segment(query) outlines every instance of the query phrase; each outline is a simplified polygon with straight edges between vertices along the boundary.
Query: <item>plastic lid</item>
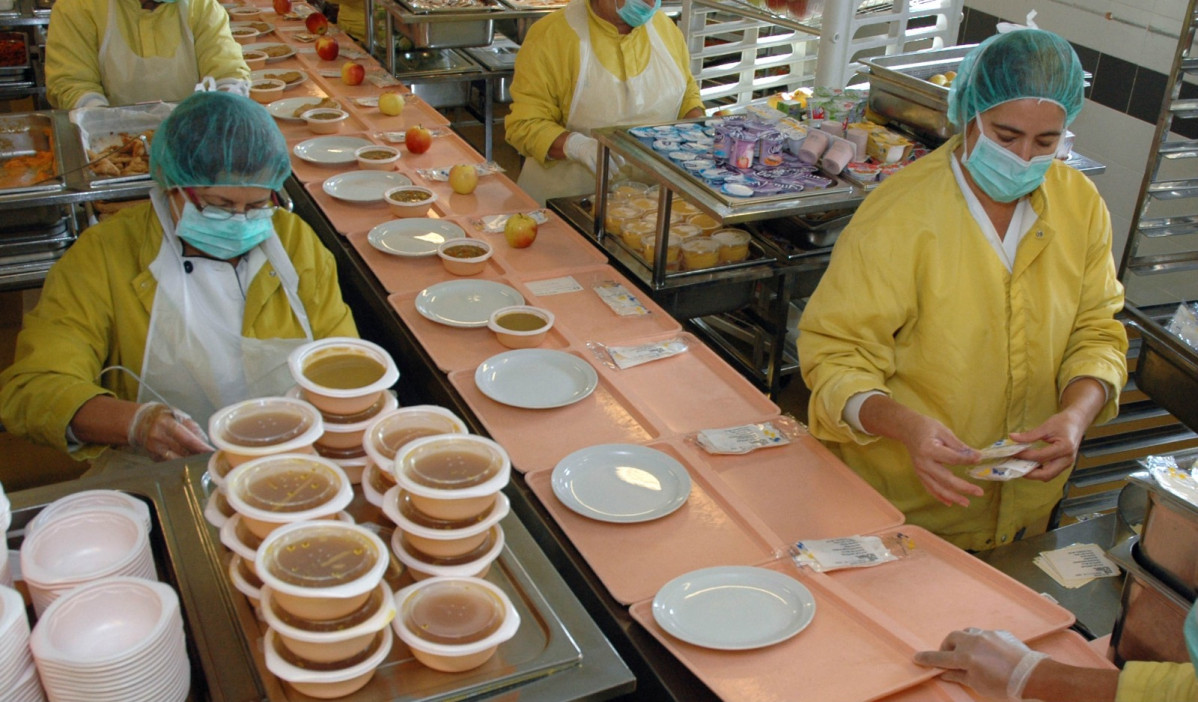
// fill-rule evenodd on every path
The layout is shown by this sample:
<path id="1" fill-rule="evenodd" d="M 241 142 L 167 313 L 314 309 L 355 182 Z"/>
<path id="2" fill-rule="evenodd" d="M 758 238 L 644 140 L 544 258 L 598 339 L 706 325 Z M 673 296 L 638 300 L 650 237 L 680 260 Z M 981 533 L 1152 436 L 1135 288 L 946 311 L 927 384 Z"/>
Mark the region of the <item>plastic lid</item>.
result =
<path id="1" fill-rule="evenodd" d="M 301 387 L 311 392 L 330 397 L 357 397 L 391 387 L 398 380 L 399 372 L 390 354 L 380 346 L 368 341 L 351 337 L 329 337 L 302 345 L 288 355 L 288 364 L 292 375 Z"/>
<path id="2" fill-rule="evenodd" d="M 211 454 L 207 464 L 207 474 L 210 479 L 218 488 L 224 485 L 227 474 L 232 470 L 233 466 L 228 462 L 226 454 L 223 450 L 217 450 Z"/>
<path id="3" fill-rule="evenodd" d="M 685 222 L 680 222 L 671 225 L 669 228 L 669 233 L 672 238 L 690 239 L 700 235 L 703 231 L 699 226 Z"/>
<path id="4" fill-rule="evenodd" d="M 230 561 L 228 568 L 228 574 L 236 589 L 244 595 L 255 600 L 260 600 L 262 585 L 260 579 L 248 572 L 242 564 L 245 562 L 240 556 L 235 554 Z"/>
<path id="5" fill-rule="evenodd" d="M 363 444 L 374 463 L 389 473 L 397 451 L 410 441 L 419 438 L 440 434 L 466 434 L 467 428 L 463 421 L 447 409 L 432 405 L 416 405 L 381 414 L 365 430 Z"/>
<path id="6" fill-rule="evenodd" d="M 251 518 L 272 522 L 295 521 L 327 515 L 344 509 L 352 499 L 352 488 L 347 477 L 338 465 L 331 460 L 309 454 L 277 454 L 254 459 L 237 467 L 227 476 L 225 490 L 230 503 L 236 511 Z"/>
<path id="7" fill-rule="evenodd" d="M 510 475 L 510 460 L 505 450 L 497 443 L 487 438 L 468 434 L 452 434 L 416 439 L 405 444 L 395 457 L 393 472 L 398 484 L 409 492 L 424 497 L 450 499 L 485 496 L 497 492 L 508 482 Z"/>
<path id="8" fill-rule="evenodd" d="M 681 248 L 685 251 L 697 253 L 714 252 L 720 248 L 720 242 L 707 238 L 692 238 L 682 243 Z"/>
<path id="9" fill-rule="evenodd" d="M 712 234 L 711 238 L 722 245 L 735 245 L 747 243 L 751 237 L 749 233 L 742 230 L 732 229 L 723 229 Z"/>
<path id="10" fill-rule="evenodd" d="M 289 638 L 312 643 L 327 643 L 342 641 L 386 628 L 395 616 L 395 607 L 393 593 L 385 582 L 380 582 L 364 605 L 356 611 L 338 619 L 315 621 L 298 618 L 275 606 L 271 588 L 267 586 L 261 589 L 260 603 L 263 617 L 269 626 Z"/>
<path id="11" fill-rule="evenodd" d="M 256 569 L 264 583 L 277 591 L 301 597 L 350 597 L 362 594 L 376 587 L 387 567 L 389 559 L 385 544 L 377 536 L 361 526 L 326 520 L 290 524 L 276 529 L 263 542 L 256 555 Z"/>
<path id="12" fill-rule="evenodd" d="M 402 531 L 429 539 L 444 540 L 466 538 L 483 532 L 495 525 L 510 512 L 510 500 L 501 492 L 496 494 L 496 502 L 485 512 L 469 519 L 452 521 L 433 518 L 419 511 L 411 502 L 410 495 L 399 486 L 395 486 L 387 491 L 383 498 L 383 512 Z"/>
<path id="13" fill-rule="evenodd" d="M 332 683 L 348 681 L 371 672 L 381 664 L 390 652 L 393 640 L 391 629 L 384 627 L 381 631 L 377 645 L 362 658 L 348 667 L 334 670 L 314 670 L 302 668 L 287 661 L 284 654 L 280 650 L 282 645 L 273 629 L 268 628 L 265 635 L 265 657 L 268 670 L 283 680 L 294 683 Z"/>
<path id="14" fill-rule="evenodd" d="M 218 410 L 209 421 L 209 436 L 217 448 L 240 455 L 262 455 L 292 451 L 311 444 L 323 433 L 323 423 L 319 411 L 312 405 L 301 400 L 283 397 L 268 397 L 244 401 Z"/>
<path id="15" fill-rule="evenodd" d="M 507 595 L 498 587 L 482 579 L 433 577 L 402 589 L 395 596 L 398 613 L 393 625 L 402 640 L 410 646 L 435 654 L 455 656 L 467 655 L 485 650 L 511 638 L 519 628 L 519 616 Z"/>
<path id="16" fill-rule="evenodd" d="M 438 577 L 470 577 L 475 576 L 497 559 L 503 549 L 505 542 L 505 535 L 500 525 L 494 525 L 488 540 L 490 547 L 487 551 L 473 560 L 458 562 L 430 562 L 424 554 L 415 554 L 410 551 L 400 529 L 394 529 L 390 542 L 391 548 L 399 561 L 407 568 Z"/>

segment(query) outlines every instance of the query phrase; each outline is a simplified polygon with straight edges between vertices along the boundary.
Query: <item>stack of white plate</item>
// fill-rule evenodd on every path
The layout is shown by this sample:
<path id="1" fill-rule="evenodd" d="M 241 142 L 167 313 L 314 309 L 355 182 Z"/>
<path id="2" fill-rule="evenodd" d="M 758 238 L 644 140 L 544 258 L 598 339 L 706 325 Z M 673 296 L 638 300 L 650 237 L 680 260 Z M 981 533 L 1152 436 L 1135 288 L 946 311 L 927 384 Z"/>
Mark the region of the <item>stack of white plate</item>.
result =
<path id="1" fill-rule="evenodd" d="M 188 697 L 191 673 L 178 597 L 168 585 L 138 578 L 118 577 L 97 581 L 78 587 L 54 601 L 41 616 L 32 633 L 30 644 L 39 675 L 48 697 L 55 702 L 181 702 Z"/>
<path id="2" fill-rule="evenodd" d="M 57 516 L 41 525 L 23 541 L 20 554 L 20 568 L 36 612 L 39 617 L 56 598 L 81 585 L 100 579 L 115 576 L 131 576 L 155 580 L 156 571 L 145 523 L 128 509 L 109 507 L 92 507 L 82 511 L 73 511 Z"/>
<path id="3" fill-rule="evenodd" d="M 0 699 L 10 702 L 40 702 L 45 699 L 29 647 L 30 629 L 22 596 L 17 591 L 7 587 L 0 587 Z"/>

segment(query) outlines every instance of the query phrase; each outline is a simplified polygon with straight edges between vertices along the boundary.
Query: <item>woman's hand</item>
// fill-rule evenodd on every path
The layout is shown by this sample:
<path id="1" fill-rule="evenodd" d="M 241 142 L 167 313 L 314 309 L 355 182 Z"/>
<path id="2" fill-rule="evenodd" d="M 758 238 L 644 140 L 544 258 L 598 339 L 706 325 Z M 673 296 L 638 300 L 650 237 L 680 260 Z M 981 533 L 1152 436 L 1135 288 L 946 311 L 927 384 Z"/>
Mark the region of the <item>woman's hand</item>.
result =
<path id="1" fill-rule="evenodd" d="M 967 685 L 984 697 L 1000 699 L 1020 699 L 1032 671 L 1048 655 L 1033 651 L 1007 631 L 987 631 L 971 628 L 964 630 L 951 632 L 942 643 L 939 651 L 924 651 L 916 653 L 914 659 L 916 663 L 945 669 L 942 679 Z"/>
<path id="2" fill-rule="evenodd" d="M 1085 432 L 1106 401 L 1107 393 L 1101 382 L 1093 378 L 1084 377 L 1071 382 L 1062 394 L 1060 411 L 1050 417 L 1039 426 L 1029 431 L 1012 433 L 1009 438 L 1020 443 L 1046 442 L 1047 446 L 1024 450 L 1016 457 L 1037 462 L 1040 466 L 1027 474 L 1025 478 L 1042 481 L 1049 481 L 1073 466 Z"/>
<path id="3" fill-rule="evenodd" d="M 204 439 L 202 430 L 190 417 L 159 402 L 150 402 L 140 406 L 134 416 L 129 428 L 128 441 L 130 446 L 143 448 L 156 461 L 170 460 L 213 450 Z"/>

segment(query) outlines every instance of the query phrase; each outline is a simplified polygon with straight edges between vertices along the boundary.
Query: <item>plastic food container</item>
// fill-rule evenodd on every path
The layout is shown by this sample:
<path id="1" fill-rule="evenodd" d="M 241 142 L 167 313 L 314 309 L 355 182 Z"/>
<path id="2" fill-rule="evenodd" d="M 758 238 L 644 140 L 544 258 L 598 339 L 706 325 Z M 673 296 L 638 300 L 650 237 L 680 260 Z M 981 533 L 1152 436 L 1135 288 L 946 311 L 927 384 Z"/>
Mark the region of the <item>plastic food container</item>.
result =
<path id="1" fill-rule="evenodd" d="M 283 645 L 275 630 L 268 628 L 264 639 L 265 657 L 268 670 L 286 682 L 299 693 L 318 699 L 333 699 L 347 696 L 361 689 L 370 681 L 378 667 L 386 658 L 392 646 L 393 634 L 389 628 L 383 628 L 373 648 L 364 659 L 344 668 L 328 670 L 309 670 L 288 661 L 286 654 L 279 650 Z"/>
<path id="2" fill-rule="evenodd" d="M 318 455 L 334 460 L 344 469 L 343 460 L 364 459 L 366 455 L 363 445 L 365 430 L 378 415 L 398 409 L 398 400 L 392 392 L 388 391 L 381 394 L 378 401 L 366 411 L 355 415 L 347 415 L 350 419 L 342 421 L 342 416 L 324 414 L 324 433 L 315 445 Z"/>
<path id="3" fill-rule="evenodd" d="M 448 409 L 432 405 L 416 405 L 380 415 L 367 427 L 364 437 L 364 448 L 376 467 L 394 484 L 393 464 L 397 453 L 406 443 L 415 439 L 443 434 L 466 434 L 468 430 L 464 422 Z"/>
<path id="4" fill-rule="evenodd" d="M 379 345 L 362 339 L 347 337 L 330 337 L 308 343 L 292 351 L 288 358 L 291 373 L 302 390 L 305 399 L 322 412 L 349 418 L 357 414 L 368 410 L 379 401 L 385 390 L 395 384 L 399 376 L 399 371 L 391 355 Z"/>
<path id="5" fill-rule="evenodd" d="M 670 224 L 669 231 L 670 239 L 676 241 L 681 245 L 692 239 L 697 238 L 702 236 L 702 231 L 700 227 L 682 221 Z"/>
<path id="6" fill-rule="evenodd" d="M 688 217 L 687 222 L 692 225 L 698 227 L 703 235 L 711 235 L 720 228 L 720 222 L 706 213 L 697 213 Z"/>
<path id="7" fill-rule="evenodd" d="M 678 270 L 681 264 L 681 246 L 676 240 L 671 240 L 667 243 L 666 264 L 666 269 L 671 271 Z M 656 233 L 651 233 L 642 237 L 642 254 L 644 259 L 651 265 L 655 265 L 656 243 Z"/>
<path id="8" fill-rule="evenodd" d="M 245 565 L 246 561 L 240 556 L 235 554 L 230 560 L 228 568 L 228 575 L 235 588 L 246 597 L 254 608 L 259 619 L 264 619 L 260 609 L 262 582 L 257 578 L 256 574 Z"/>
<path id="9" fill-rule="evenodd" d="M 247 65 L 252 70 L 257 70 L 265 67 L 269 57 L 265 52 L 257 50 L 252 50 L 248 51 L 243 51 L 243 58 Z"/>
<path id="10" fill-rule="evenodd" d="M 467 238 L 456 238 L 446 240 L 438 246 L 437 253 L 445 269 L 451 274 L 462 276 L 476 275 L 484 270 L 493 253 L 491 245 L 484 240 Z"/>
<path id="11" fill-rule="evenodd" d="M 749 242 L 751 237 L 749 233 L 738 229 L 725 229 L 715 232 L 710 239 L 719 244 L 718 255 L 719 263 L 730 263 L 742 261 L 748 258 L 749 252 Z"/>
<path id="12" fill-rule="evenodd" d="M 211 481 L 219 490 L 223 490 L 226 475 L 232 470 L 233 466 L 229 464 L 225 452 L 221 450 L 217 450 L 210 455 L 207 465 L 206 474 Z"/>
<path id="13" fill-rule="evenodd" d="M 383 507 L 384 513 L 402 532 L 402 536 L 409 551 L 418 556 L 426 556 L 425 560 L 437 558 L 446 559 L 462 558 L 479 548 L 476 558 L 488 549 L 482 548 L 488 540 L 488 531 L 510 512 L 510 502 L 501 492 L 490 510 L 479 515 L 456 521 L 438 519 L 425 514 L 412 502 L 411 495 L 397 485 L 384 494 Z"/>
<path id="14" fill-rule="evenodd" d="M 389 552 L 379 537 L 361 526 L 335 521 L 322 520 L 295 523 L 278 528 L 265 539 L 256 554 L 255 571 L 266 586 L 270 587 L 275 603 L 290 615 L 308 620 L 323 621 L 345 617 L 361 608 L 378 585 L 389 564 Z"/>
<path id="15" fill-rule="evenodd" d="M 313 445 L 323 432 L 323 420 L 318 409 L 308 402 L 284 397 L 268 397 L 243 401 L 218 410 L 209 421 L 209 437 L 216 448 L 223 450 L 228 463 L 234 467 L 254 458 L 281 453 L 314 453 Z"/>
<path id="16" fill-rule="evenodd" d="M 354 151 L 360 168 L 370 170 L 393 170 L 401 156 L 401 151 L 395 147 L 383 145 L 372 145 L 361 147 Z"/>
<path id="17" fill-rule="evenodd" d="M 340 619 L 316 622 L 295 617 L 275 606 L 271 589 L 264 586 L 261 591 L 261 608 L 263 619 L 275 632 L 284 647 L 302 661 L 324 665 L 345 661 L 366 653 L 382 630 L 386 629 L 395 615 L 394 596 L 387 584 L 380 581 L 360 610 Z"/>
<path id="18" fill-rule="evenodd" d="M 512 638 L 520 626 L 519 616 L 507 595 L 499 588 L 483 580 L 471 578 L 430 578 L 400 590 L 395 596 L 397 612 L 393 627 L 401 640 L 408 645 L 417 659 L 428 667 L 445 672 L 460 672 L 478 667 L 491 658 L 500 644 Z"/>
<path id="19" fill-rule="evenodd" d="M 493 312 L 488 321 L 488 328 L 494 332 L 498 341 L 505 347 L 515 349 L 537 347 L 544 341 L 555 320 L 553 313 L 549 310 L 532 306 L 521 305 L 500 308 Z"/>
<path id="20" fill-rule="evenodd" d="M 257 102 L 264 104 L 272 102 L 282 97 L 286 84 L 281 80 L 270 78 L 262 78 L 252 82 L 250 88 L 250 97 Z"/>
<path id="21" fill-rule="evenodd" d="M 405 444 L 396 454 L 393 466 L 393 473 L 399 486 L 410 494 L 413 504 L 423 513 L 433 518 L 453 521 L 471 518 L 491 509 L 498 493 L 508 482 L 510 475 L 510 461 L 506 451 L 496 442 L 480 436 L 467 434 L 453 434 L 419 438 Z"/>
<path id="22" fill-rule="evenodd" d="M 642 214 L 642 210 L 627 204 L 617 204 L 607 208 L 605 219 L 605 228 L 609 235 L 622 237 L 625 224 L 630 221 L 638 220 Z"/>
<path id="23" fill-rule="evenodd" d="M 241 524 L 241 514 L 233 514 L 220 528 L 220 537 L 221 543 L 243 561 L 245 569 L 256 578 L 258 577 L 255 562 L 257 549 L 262 541 L 250 533 Z"/>
<path id="24" fill-rule="evenodd" d="M 226 484 L 226 493 L 231 506 L 241 515 L 243 524 L 255 536 L 264 539 L 277 528 L 285 524 L 310 520 L 331 518 L 350 504 L 353 497 L 352 487 L 345 473 L 331 460 L 308 454 L 278 454 L 253 460 L 239 466 L 229 474 Z"/>
<path id="25" fill-rule="evenodd" d="M 719 263 L 720 243 L 711 238 L 693 238 L 681 243 L 682 263 L 683 267 L 688 270 L 695 270 L 713 267 Z"/>
<path id="26" fill-rule="evenodd" d="M 304 119 L 310 131 L 316 134 L 334 134 L 340 132 L 344 123 L 348 119 L 349 113 L 337 108 L 318 108 L 301 113 L 301 118 Z"/>
<path id="27" fill-rule="evenodd" d="M 241 44 L 245 44 L 252 43 L 261 34 L 258 30 L 250 26 L 230 27 L 230 33 L 237 42 Z"/>
<path id="28" fill-rule="evenodd" d="M 648 185 L 644 183 L 636 181 L 622 181 L 614 184 L 609 190 L 609 195 L 613 201 L 630 201 L 639 197 L 643 197 Z"/>
<path id="29" fill-rule="evenodd" d="M 68 514 L 103 507 L 122 509 L 127 511 L 138 519 L 148 534 L 151 527 L 151 516 L 148 506 L 137 498 L 117 490 L 100 489 L 77 492 L 54 501 L 41 510 L 25 527 L 26 539 L 47 523 Z"/>
<path id="30" fill-rule="evenodd" d="M 210 494 L 205 502 L 204 513 L 205 520 L 214 527 L 219 530 L 229 518 L 237 513 L 229 504 L 225 495 L 222 491 L 218 489 Z"/>
<path id="31" fill-rule="evenodd" d="M 432 205 L 437 199 L 437 195 L 432 190 L 419 186 L 401 186 L 384 191 L 384 199 L 392 213 L 401 218 L 418 217 L 425 217 Z"/>
<path id="32" fill-rule="evenodd" d="M 383 503 L 384 496 L 388 490 L 396 484 L 390 473 L 379 468 L 374 462 L 370 461 L 363 470 L 361 484 L 364 498 L 368 503 L 381 510 Z"/>

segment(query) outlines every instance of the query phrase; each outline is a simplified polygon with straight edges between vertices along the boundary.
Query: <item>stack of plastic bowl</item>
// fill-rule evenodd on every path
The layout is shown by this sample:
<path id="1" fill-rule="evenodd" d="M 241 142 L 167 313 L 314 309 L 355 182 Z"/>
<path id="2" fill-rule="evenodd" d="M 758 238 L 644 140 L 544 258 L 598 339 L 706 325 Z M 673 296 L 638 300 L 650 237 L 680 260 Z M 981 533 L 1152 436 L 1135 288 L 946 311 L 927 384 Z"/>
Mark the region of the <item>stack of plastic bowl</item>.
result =
<path id="1" fill-rule="evenodd" d="M 380 415 L 366 428 L 363 439 L 364 447 L 370 460 L 364 473 L 362 482 L 363 494 L 368 502 L 378 508 L 383 508 L 385 494 L 397 484 L 391 469 L 397 452 L 407 443 L 418 438 L 444 434 L 464 434 L 468 432 L 465 423 L 452 412 L 444 408 L 431 405 L 418 405 L 400 409 Z"/>
<path id="2" fill-rule="evenodd" d="M 297 384 L 297 394 L 321 411 L 324 419 L 324 433 L 314 442 L 317 452 L 342 464 L 355 482 L 359 480 L 366 461 L 362 434 L 374 418 L 397 407 L 396 397 L 387 390 L 398 381 L 399 372 L 393 359 L 381 346 L 361 339 L 346 337 L 330 337 L 306 344 L 294 350 L 288 357 L 290 370 Z"/>
<path id="3" fill-rule="evenodd" d="M 392 640 L 388 624 L 394 613 L 389 590 L 383 579 L 391 560 L 385 544 L 374 533 L 358 525 L 326 520 L 295 523 L 275 529 L 263 542 L 256 555 L 256 570 L 264 585 L 261 590 L 261 608 L 268 625 L 265 642 L 267 669 L 303 694 L 326 699 L 350 694 L 366 684 L 389 652 Z"/>
<path id="4" fill-rule="evenodd" d="M 68 593 L 51 604 L 41 616 L 31 635 L 30 644 L 39 675 L 48 697 L 57 702 L 182 702 L 188 697 L 191 673 L 178 597 L 172 588 L 164 584 L 137 578 L 112 578 L 87 584 Z"/>
<path id="5" fill-rule="evenodd" d="M 391 542 L 392 550 L 417 581 L 432 576 L 483 576 L 502 550 L 504 537 L 500 522 L 509 509 L 508 499 L 500 492 L 510 479 L 510 460 L 505 450 L 494 441 L 476 435 L 459 434 L 423 437 L 406 443 L 394 458 L 393 469 L 398 485 L 387 493 L 383 508 L 397 523 Z"/>
<path id="6" fill-rule="evenodd" d="M 101 579 L 122 576 L 156 579 L 156 570 L 147 530 L 143 522 L 128 509 L 109 507 L 93 507 L 83 511 L 67 512 L 41 525 L 23 541 L 20 553 L 21 571 L 36 612 L 39 616 L 60 596 L 82 585 Z"/>
<path id="7" fill-rule="evenodd" d="M 398 637 L 408 646 L 417 660 L 435 670 L 453 673 L 469 670 L 485 664 L 495 653 L 498 646 L 515 635 L 520 625 L 520 618 L 509 598 L 501 589 L 483 579 L 435 577 L 418 582 L 399 591 L 395 596 L 397 615 L 392 624 Z"/>
<path id="8" fill-rule="evenodd" d="M 305 401 L 283 397 L 267 397 L 242 401 L 218 410 L 209 420 L 209 438 L 222 454 L 218 460 L 223 461 L 232 469 L 248 461 L 266 456 L 285 453 L 315 453 L 314 443 L 323 434 L 323 420 L 319 410 Z"/>
<path id="9" fill-rule="evenodd" d="M 107 489 L 95 489 L 82 491 L 59 498 L 42 509 L 25 527 L 25 537 L 27 538 L 42 526 L 64 515 L 74 512 L 86 511 L 96 507 L 123 509 L 136 516 L 148 533 L 152 527 L 150 509 L 144 501 L 120 491 Z"/>
<path id="10" fill-rule="evenodd" d="M 11 523 L 11 504 L 4 491 L 2 485 L 0 485 L 0 533 L 6 536 Z M 3 558 L 0 564 L 0 585 L 11 587 L 13 584 L 13 578 L 9 562 L 7 546 L 0 553 Z"/>
<path id="11" fill-rule="evenodd" d="M 222 528 L 224 523 L 236 513 L 228 502 L 224 487 L 225 477 L 232 468 L 227 461 L 223 451 L 218 450 L 211 454 L 207 465 L 206 476 L 214 487 L 205 504 L 204 513 L 205 518 L 210 524 L 218 529 Z"/>
<path id="12" fill-rule="evenodd" d="M 29 647 L 30 628 L 23 599 L 19 592 L 9 587 L 0 587 L 0 699 L 10 702 L 40 702 L 45 699 Z"/>

